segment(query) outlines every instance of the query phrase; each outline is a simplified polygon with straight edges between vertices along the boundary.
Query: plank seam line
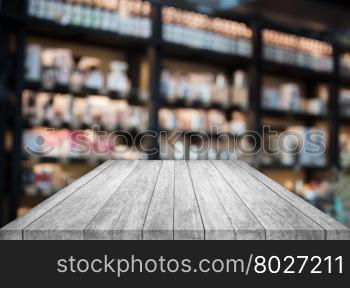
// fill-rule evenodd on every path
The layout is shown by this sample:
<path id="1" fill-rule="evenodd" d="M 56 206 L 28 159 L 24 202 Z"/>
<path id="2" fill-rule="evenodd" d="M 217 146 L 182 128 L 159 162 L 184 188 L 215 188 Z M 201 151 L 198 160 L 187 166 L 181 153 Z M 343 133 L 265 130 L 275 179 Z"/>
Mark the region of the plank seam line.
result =
<path id="1" fill-rule="evenodd" d="M 286 202 L 291 205 L 297 210 L 302 213 L 305 217 L 309 219 L 314 223 L 320 228 L 324 231 L 324 240 L 328 239 L 327 238 L 327 230 L 318 223 L 313 219 L 309 216 L 304 213 L 303 210 L 302 210 L 289 201 L 284 197 L 283 197 L 276 192 L 275 189 L 270 187 L 266 184 L 260 180 L 247 169 L 242 165 L 239 164 L 239 162 L 235 162 L 237 165 L 243 169 L 253 177 L 259 182 L 261 183 L 275 194 L 285 201 Z M 290 193 L 293 193 L 289 191 L 287 191 Z M 337 229 L 336 231 L 338 231 Z"/>
<path id="2" fill-rule="evenodd" d="M 173 240 L 175 240 L 175 198 L 176 200 L 175 195 L 175 177 L 176 179 L 175 174 L 175 162 L 173 159 L 173 164 L 174 168 L 173 175 L 174 176 L 173 179 Z"/>
<path id="3" fill-rule="evenodd" d="M 220 197 L 219 197 L 217 192 L 216 189 L 214 189 L 214 194 L 216 197 L 223 211 L 225 211 L 225 214 L 230 223 L 230 225 L 234 233 L 235 239 L 237 239 L 237 231 L 233 225 L 233 224 L 229 215 L 226 210 Z M 215 187 L 215 183 L 213 183 L 208 174 L 208 181 Z M 214 165 L 210 162 L 212 161 L 207 161 L 209 162 L 212 167 Z M 213 168 L 216 170 L 214 166 Z"/>
<path id="4" fill-rule="evenodd" d="M 204 240 L 206 240 L 206 231 L 202 215 L 200 208 L 199 203 L 194 186 L 191 173 L 188 165 L 188 161 L 185 161 L 189 175 L 192 187 L 196 201 L 197 206 L 199 211 L 200 216 L 203 228 L 204 236 Z"/>
<path id="5" fill-rule="evenodd" d="M 86 185 L 98 176 L 107 169 L 115 163 L 113 162 L 112 162 L 108 165 L 101 171 L 85 183 L 80 187 L 63 199 L 58 203 L 49 209 L 44 213 L 37 218 L 25 227 L 22 230 L 22 238 L 24 241 L 24 232 L 27 228 L 40 219 L 49 212 L 60 204 L 64 201 L 71 197 L 72 195 L 76 193 Z M 91 173 L 93 171 L 92 169 Z"/>
<path id="6" fill-rule="evenodd" d="M 123 179 L 119 185 L 118 185 L 113 193 L 111 193 L 111 196 L 101 205 L 101 209 L 97 211 L 93 217 L 92 216 L 89 222 L 88 222 L 82 231 L 83 233 L 83 239 L 86 240 L 85 235 L 86 234 L 85 232 L 87 228 L 98 214 L 100 211 L 104 206 L 111 198 L 118 189 L 124 182 L 127 177 L 133 172 L 139 162 L 140 161 L 136 161 L 133 168 L 131 170 Z M 125 160 L 121 160 L 119 161 L 123 161 Z"/>
<path id="7" fill-rule="evenodd" d="M 149 201 L 145 217 L 143 221 L 143 223 L 141 233 L 141 239 L 144 240 L 144 228 L 149 211 L 151 204 L 152 201 L 154 196 L 155 189 L 157 185 L 160 173 L 164 162 L 163 163 L 163 159 L 162 161 L 158 171 L 157 177 L 153 188 L 152 194 Z"/>
<path id="8" fill-rule="evenodd" d="M 232 190 L 235 194 L 241 201 L 243 204 L 257 221 L 261 226 L 264 230 L 265 241 L 267 238 L 267 229 L 261 222 L 253 212 L 247 205 L 236 191 L 229 182 L 226 178 L 221 172 L 215 165 L 212 160 L 210 161 L 215 168 L 220 174 L 224 179 L 229 186 L 230 186 Z"/>
<path id="9" fill-rule="evenodd" d="M 273 192 L 278 198 L 278 199 L 282 199 L 282 202 L 287 204 L 294 208 L 297 212 L 301 213 L 306 219 L 310 220 L 311 224 L 316 224 L 315 226 L 319 228 L 323 233 L 323 239 L 324 237 L 324 229 L 319 224 L 303 213 L 296 207 L 291 203 L 290 202 L 279 195 L 264 183 L 258 179 L 253 175 L 245 169 L 243 169 L 244 171 L 254 179 L 260 183 L 262 183 L 268 190 L 269 191 Z M 283 217 L 283 214 L 282 214 L 270 203 L 263 200 L 265 204 L 271 208 L 273 210 L 279 215 Z M 295 237 L 296 239 L 298 235 L 298 231 L 304 231 L 297 228 L 292 224 L 291 223 L 293 229 L 295 229 Z M 244 177 L 242 177 L 242 181 L 249 187 L 250 187 L 250 185 Z M 235 165 L 239 167 L 237 168 L 242 168 L 241 164 L 240 166 L 236 161 L 230 161 Z M 312 231 L 309 228 L 308 231 Z"/>
<path id="10" fill-rule="evenodd" d="M 281 219 L 285 218 L 285 215 L 282 214 L 280 210 L 275 208 L 271 203 L 265 201 L 264 197 L 262 200 L 264 204 L 270 208 L 272 210 L 278 215 L 279 215 Z M 288 223 L 288 227 L 289 225 L 291 229 L 293 229 L 295 239 L 297 239 L 297 236 L 299 229 L 295 227 L 292 223 Z M 242 180 L 248 188 L 252 189 L 249 182 L 243 177 L 241 177 Z M 288 231 L 290 230 L 284 229 L 279 231 Z M 272 190 L 271 189 L 267 187 L 268 191 Z M 236 164 L 235 160 L 234 162 L 233 160 L 232 162 Z M 236 165 L 240 168 L 242 166 Z M 247 173 L 251 176 L 253 176 L 249 173 Z M 282 197 L 278 197 L 278 199 L 280 198 Z M 295 208 L 293 205 L 291 206 Z M 252 178 L 256 179 L 255 177 Z M 264 186 L 266 186 L 265 184 Z M 284 202 L 283 200 L 282 202 Z M 289 202 L 288 204 L 290 204 Z M 284 208 L 283 210 L 285 210 Z"/>

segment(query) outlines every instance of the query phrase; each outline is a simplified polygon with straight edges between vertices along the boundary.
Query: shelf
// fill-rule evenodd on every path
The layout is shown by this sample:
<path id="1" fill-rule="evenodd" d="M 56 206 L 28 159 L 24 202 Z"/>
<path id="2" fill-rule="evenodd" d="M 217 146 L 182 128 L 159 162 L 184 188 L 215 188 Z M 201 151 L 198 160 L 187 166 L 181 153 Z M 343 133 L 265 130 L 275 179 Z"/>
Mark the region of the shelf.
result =
<path id="1" fill-rule="evenodd" d="M 23 195 L 21 198 L 20 203 L 20 207 L 34 207 L 41 203 L 42 202 L 49 198 L 49 196 L 37 195 L 33 196 Z"/>
<path id="2" fill-rule="evenodd" d="M 350 116 L 341 116 L 340 119 L 342 123 L 346 124 L 350 124 Z"/>
<path id="3" fill-rule="evenodd" d="M 281 117 L 285 118 L 286 119 L 298 120 L 307 121 L 320 121 L 325 120 L 327 119 L 327 115 L 323 114 L 319 114 L 319 115 L 309 113 L 301 112 L 296 112 L 279 110 L 264 108 L 262 109 L 264 116 Z"/>
<path id="4" fill-rule="evenodd" d="M 161 127 L 160 131 L 165 132 L 168 134 L 178 133 L 179 134 L 183 136 L 189 137 L 193 137 L 202 136 L 208 135 L 209 139 L 213 139 L 211 138 L 217 139 L 217 138 L 226 136 L 230 138 L 237 139 L 244 137 L 247 134 L 235 135 L 230 132 L 217 132 L 219 133 L 213 132 L 209 132 L 202 130 L 192 131 L 178 130 L 174 130 L 162 129 Z"/>
<path id="5" fill-rule="evenodd" d="M 44 156 L 40 157 L 30 156 L 24 155 L 23 158 L 24 161 L 32 161 L 36 163 L 49 164 L 80 164 L 93 166 L 97 166 L 101 164 L 107 160 L 99 160 L 101 159 L 92 160 L 88 158 L 66 158 L 50 157 L 46 157 Z"/>
<path id="6" fill-rule="evenodd" d="M 281 77 L 290 77 L 295 79 L 311 81 L 326 82 L 330 81 L 331 72 L 326 72 L 318 71 L 293 65 L 289 64 L 279 63 L 267 60 L 263 60 L 263 69 L 266 73 L 275 75 Z"/>
<path id="7" fill-rule="evenodd" d="M 25 23 L 25 19 L 23 17 L 19 17 L 15 15 L 5 14 L 0 12 L 0 21 L 5 23 L 7 22 L 11 24 L 21 24 Z"/>
<path id="8" fill-rule="evenodd" d="M 176 109 L 192 109 L 213 110 L 220 110 L 224 112 L 232 112 L 237 111 L 242 112 L 246 112 L 249 110 L 236 105 L 230 105 L 227 107 L 226 105 L 219 103 L 204 103 L 200 101 L 193 101 L 192 103 L 188 103 L 183 99 L 179 99 L 173 102 L 168 101 L 163 97 L 161 101 L 161 108 Z"/>
<path id="9" fill-rule="evenodd" d="M 62 94 L 70 94 L 76 97 L 80 97 L 84 98 L 89 95 L 93 95 L 106 96 L 112 99 L 119 100 L 127 100 L 130 105 L 141 106 L 145 105 L 145 101 L 140 100 L 139 94 L 136 90 L 132 91 L 125 97 L 116 92 L 105 93 L 101 93 L 98 89 L 89 89 L 85 88 L 78 92 L 72 90 L 66 85 L 56 85 L 52 88 L 44 88 L 40 82 L 26 81 L 24 87 L 24 88 L 35 92 L 42 92 Z"/>
<path id="10" fill-rule="evenodd" d="M 146 48 L 151 39 L 147 38 L 141 38 L 132 36 L 117 34 L 119 33 L 96 29 L 70 25 L 62 25 L 53 21 L 32 17 L 28 17 L 28 24 L 27 31 L 33 35 L 42 36 L 50 38 L 59 39 L 76 42 L 92 45 L 113 48 L 122 48 L 126 49 L 133 48 L 137 49 Z"/>
<path id="11" fill-rule="evenodd" d="M 346 166 L 342 165 L 341 166 L 340 170 L 348 174 L 350 171 L 350 166 Z"/>
<path id="12" fill-rule="evenodd" d="M 340 78 L 340 84 L 341 86 L 350 87 L 350 76 L 341 75 Z"/>
<path id="13" fill-rule="evenodd" d="M 49 121 L 45 121 L 39 125 L 33 125 L 26 119 L 23 120 L 23 125 L 24 129 L 42 128 L 63 129 L 68 129 L 72 131 L 91 129 L 92 126 L 89 126 L 84 124 L 77 128 L 73 127 L 69 124 L 65 123 L 63 123 L 59 125 L 52 125 Z M 113 130 L 107 129 L 103 125 L 97 126 L 99 125 L 93 125 L 94 127 L 99 126 L 99 131 L 106 131 L 111 133 L 115 133 L 118 135 L 124 135 L 128 140 L 131 136 L 131 138 L 135 138 L 140 135 L 143 136 L 143 135 L 147 135 L 149 133 L 146 131 L 141 131 L 135 128 L 132 128 L 127 130 L 120 128 L 122 127 L 117 127 Z"/>
<path id="14" fill-rule="evenodd" d="M 193 62 L 198 62 L 202 64 L 209 64 L 217 66 L 223 66 L 231 69 L 238 68 L 243 68 L 247 67 L 250 62 L 250 58 L 233 54 L 226 53 L 199 48 L 190 47 L 185 45 L 177 44 L 169 42 L 162 42 L 162 45 L 165 57 L 175 58 Z"/>
<path id="15" fill-rule="evenodd" d="M 295 164 L 296 165 L 286 165 L 278 163 L 273 163 L 271 164 L 260 164 L 256 167 L 261 170 L 284 170 L 307 171 L 313 170 L 320 171 L 326 171 L 330 169 L 329 166 L 303 166 Z"/>

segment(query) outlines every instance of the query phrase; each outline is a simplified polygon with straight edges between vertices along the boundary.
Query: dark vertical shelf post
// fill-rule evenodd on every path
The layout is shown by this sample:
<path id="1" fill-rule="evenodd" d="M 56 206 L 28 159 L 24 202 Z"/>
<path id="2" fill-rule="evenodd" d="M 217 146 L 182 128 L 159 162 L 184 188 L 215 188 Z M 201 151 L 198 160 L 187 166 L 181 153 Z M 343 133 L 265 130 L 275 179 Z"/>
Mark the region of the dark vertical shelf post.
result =
<path id="1" fill-rule="evenodd" d="M 329 160 L 331 168 L 336 171 L 340 168 L 339 155 L 339 143 L 340 123 L 339 98 L 340 72 L 340 51 L 339 47 L 334 39 L 332 42 L 333 54 L 332 52 L 333 64 L 333 72 L 331 78 L 330 85 L 329 121 L 330 125 L 329 130 L 330 143 L 329 154 Z"/>
<path id="2" fill-rule="evenodd" d="M 19 204 L 19 198 L 22 191 L 21 170 L 22 142 L 23 123 L 22 118 L 22 93 L 24 82 L 25 41 L 26 36 L 22 26 L 17 26 L 18 30 L 16 32 L 16 54 L 15 81 L 15 98 L 13 128 L 13 143 L 11 159 L 12 168 L 11 175 L 10 216 L 10 220 L 17 218 L 17 211 Z"/>
<path id="3" fill-rule="evenodd" d="M 151 137 L 150 141 L 150 145 L 149 149 L 153 151 L 149 154 L 149 159 L 158 160 L 160 156 L 159 153 L 159 148 L 158 137 L 160 132 L 158 114 L 159 114 L 161 99 L 160 91 L 160 87 L 162 52 L 161 44 L 162 34 L 162 6 L 158 3 L 152 3 L 152 43 L 148 49 L 148 53 L 150 69 L 150 129 L 155 134 Z"/>
<path id="4" fill-rule="evenodd" d="M 251 62 L 249 70 L 250 80 L 250 99 L 251 107 L 254 115 L 253 126 L 253 131 L 262 137 L 262 114 L 261 95 L 262 91 L 263 59 L 263 55 L 262 30 L 260 24 L 256 21 L 251 22 L 252 36 L 252 40 L 253 50 Z M 259 151 L 262 145 L 260 137 L 256 137 L 256 151 Z"/>
<path id="5" fill-rule="evenodd" d="M 7 191 L 6 168 L 8 167 L 7 154 L 5 143 L 6 132 L 8 128 L 8 118 L 10 110 L 10 98 L 8 86 L 9 84 L 8 78 L 11 65 L 10 53 L 9 49 L 10 43 L 10 29 L 9 24 L 5 19 L 0 16 L 0 64 L 1 62 L 0 69 L 0 226 L 9 220 L 6 214 L 5 216 L 5 200 L 4 202 L 6 196 L 5 191 Z M 0 3 L 1 7 L 0 13 L 5 15 L 4 7 L 1 5 L 5 3 Z"/>
<path id="6" fill-rule="evenodd" d="M 139 74 L 140 68 L 140 54 L 136 49 L 132 49 L 132 50 L 128 52 L 127 58 L 128 66 L 128 76 L 130 80 L 131 84 L 132 91 L 131 96 L 131 101 L 139 100 L 139 96 L 141 96 L 135 91 L 139 91 L 140 72 Z"/>

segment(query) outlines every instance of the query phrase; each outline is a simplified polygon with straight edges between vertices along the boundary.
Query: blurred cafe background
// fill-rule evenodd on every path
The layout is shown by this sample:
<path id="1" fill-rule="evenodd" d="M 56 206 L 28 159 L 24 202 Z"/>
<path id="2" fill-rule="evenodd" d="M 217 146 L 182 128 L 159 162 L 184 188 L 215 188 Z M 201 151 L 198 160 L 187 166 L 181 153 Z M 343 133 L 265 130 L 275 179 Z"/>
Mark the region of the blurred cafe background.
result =
<path id="1" fill-rule="evenodd" d="M 101 0 L 1 0 L 0 5 L 0 227 L 31 209 L 103 162 L 110 159 L 238 159 L 243 160 L 341 222 L 350 225 L 350 5 L 348 1 L 296 0 L 290 1 L 254 0 L 189 0 L 185 1 Z M 309 153 L 293 136 L 297 133 L 305 146 L 311 145 L 308 140 L 316 141 L 322 149 L 321 153 Z M 177 134 L 173 143 L 161 131 Z M 142 153 L 140 147 L 147 148 L 147 153 Z M 73 153 L 87 147 L 83 153 Z M 170 144 L 177 149 L 168 149 Z"/>

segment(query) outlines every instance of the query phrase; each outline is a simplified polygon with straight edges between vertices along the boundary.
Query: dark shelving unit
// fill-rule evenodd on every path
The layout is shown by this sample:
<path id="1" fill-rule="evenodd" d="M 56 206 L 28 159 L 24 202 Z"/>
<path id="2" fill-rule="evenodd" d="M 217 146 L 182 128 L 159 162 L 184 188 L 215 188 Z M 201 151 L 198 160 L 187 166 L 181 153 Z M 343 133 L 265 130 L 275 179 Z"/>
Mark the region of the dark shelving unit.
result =
<path id="1" fill-rule="evenodd" d="M 2 1 L 0 4 L 0 60 L 1 64 L 0 73 L 0 154 L 0 171 L 1 175 L 0 179 L 0 225 L 17 217 L 17 209 L 21 192 L 21 171 L 20 167 L 22 144 L 22 96 L 24 72 L 25 42 L 26 38 L 25 27 L 23 19 L 20 15 L 24 15 L 24 11 L 26 11 L 26 5 L 25 1 Z M 6 132 L 11 133 L 12 140 L 11 151 L 6 150 L 4 141 Z M 3 208 L 5 199 L 8 209 Z"/>
<path id="2" fill-rule="evenodd" d="M 250 58 L 242 56 L 220 52 L 201 48 L 191 47 L 184 45 L 162 41 L 161 46 L 163 50 L 163 57 L 174 58 L 188 61 L 190 62 L 210 64 L 223 67 L 228 67 L 233 70 L 236 69 L 249 67 L 248 66 L 251 60 Z"/>
<path id="3" fill-rule="evenodd" d="M 66 85 L 56 85 L 51 88 L 44 87 L 41 83 L 37 82 L 26 81 L 23 88 L 35 92 L 45 92 L 55 94 L 69 94 L 75 97 L 85 98 L 90 95 L 96 95 L 105 96 L 117 100 L 124 100 L 128 101 L 129 105 L 143 106 L 145 101 L 142 101 L 138 91 L 134 89 L 127 95 L 120 95 L 119 93 L 115 92 L 101 93 L 103 92 L 93 89 L 89 89 L 85 88 L 80 91 L 73 91 Z"/>
<path id="4" fill-rule="evenodd" d="M 263 164 L 257 165 L 257 168 L 263 170 L 291 170 L 300 171 L 307 170 L 308 172 L 316 170 L 317 171 L 325 171 L 329 170 L 329 166 L 328 165 L 324 166 L 320 166 L 300 165 L 286 165 L 278 163 L 274 163 L 270 164 Z"/>
<path id="5" fill-rule="evenodd" d="M 289 64 L 273 62 L 272 61 L 264 60 L 263 63 L 263 68 L 264 72 L 273 75 L 281 76 L 290 78 L 298 80 L 298 79 L 302 79 L 313 82 L 313 81 L 318 82 L 328 82 L 333 72 L 327 72 L 314 70 L 310 69 Z"/>
<path id="6" fill-rule="evenodd" d="M 274 109 L 262 108 L 262 113 L 267 116 L 271 116 L 286 119 L 296 120 L 303 121 L 323 121 L 327 120 L 327 115 L 325 114 L 314 114 L 303 112 L 298 112 L 288 111 L 278 110 Z"/>
<path id="7" fill-rule="evenodd" d="M 35 162 L 41 163 L 56 164 L 54 163 L 71 164 L 81 164 L 92 165 L 93 167 L 101 164 L 105 161 L 101 160 L 97 159 L 98 160 L 93 160 L 85 158 L 62 158 L 52 157 L 48 157 L 44 156 L 46 157 L 41 157 L 40 159 L 35 157 L 31 157 L 31 158 L 24 157 L 23 160 L 31 160 Z"/>
<path id="8" fill-rule="evenodd" d="M 236 111 L 241 112 L 247 112 L 250 110 L 241 107 L 237 105 L 226 105 L 219 103 L 204 103 L 199 101 L 195 101 L 190 103 L 188 103 L 184 100 L 177 100 L 173 102 L 168 101 L 163 97 L 162 96 L 161 102 L 161 106 L 162 108 L 175 109 L 181 108 L 192 109 L 213 110 L 219 110 L 228 113 Z"/>
<path id="9" fill-rule="evenodd" d="M 146 49 L 153 40 L 150 38 L 142 38 L 119 34 L 115 32 L 106 31 L 95 29 L 71 25 L 62 25 L 53 21 L 49 20 L 32 17 L 25 17 L 25 23 L 27 23 L 27 29 L 28 33 L 34 36 L 40 36 L 76 42 L 78 38 L 80 43 L 84 43 L 90 45 L 101 46 L 110 48 L 125 49 L 133 48 L 142 49 Z"/>
<path id="10" fill-rule="evenodd" d="M 294 34 L 300 36 L 321 39 L 329 43 L 330 35 L 320 35 L 312 31 L 290 29 L 277 23 L 272 23 L 251 16 L 227 15 L 227 19 L 245 22 L 252 30 L 252 54 L 250 58 L 171 43 L 164 41 L 162 35 L 162 3 L 158 1 L 152 1 L 152 6 L 151 20 L 152 24 L 152 36 L 148 38 L 140 38 L 99 30 L 68 25 L 61 25 L 55 22 L 26 16 L 25 6 L 16 15 L 2 11 L 0 15 L 0 21 L 1 29 L 0 33 L 1 41 L 0 58 L 1 63 L 0 74 L 0 160 L 5 159 L 4 150 L 3 135 L 8 123 L 5 112 L 12 115 L 13 121 L 14 141 L 11 154 L 10 201 L 10 220 L 16 217 L 16 213 L 22 188 L 20 179 L 21 167 L 20 163 L 22 155 L 21 136 L 24 128 L 21 107 L 21 97 L 23 89 L 56 93 L 71 93 L 78 97 L 83 97 L 93 91 L 84 91 L 77 93 L 73 93 L 65 86 L 48 89 L 43 88 L 40 83 L 28 83 L 23 81 L 23 69 L 26 35 L 39 36 L 82 43 L 89 45 L 119 49 L 124 49 L 128 54 L 128 61 L 132 69 L 131 75 L 132 82 L 136 83 L 138 79 L 138 72 L 134 61 L 140 53 L 147 55 L 150 67 L 149 76 L 150 97 L 148 105 L 150 117 L 150 124 L 149 129 L 155 134 L 160 132 L 158 115 L 161 108 L 182 108 L 219 109 L 229 113 L 233 111 L 246 111 L 253 114 L 253 132 L 261 134 L 262 130 L 263 117 L 267 115 L 273 117 L 298 119 L 309 123 L 313 121 L 326 120 L 330 122 L 329 129 L 330 136 L 329 161 L 327 167 L 302 167 L 274 165 L 259 165 L 258 169 L 272 169 L 335 170 L 339 169 L 339 128 L 342 123 L 350 123 L 350 118 L 346 119 L 339 116 L 338 92 L 340 85 L 350 85 L 350 77 L 340 77 L 339 64 L 340 53 L 337 44 L 332 41 L 334 66 L 332 72 L 322 72 L 296 66 L 263 60 L 263 51 L 262 30 L 266 28 Z M 166 103 L 160 92 L 160 83 L 162 64 L 166 57 L 198 63 L 205 63 L 223 67 L 228 71 L 233 71 L 237 69 L 244 69 L 248 71 L 250 86 L 250 106 L 248 110 L 235 106 L 225 108 L 215 104 L 207 106 L 199 103 L 188 105 L 184 103 Z M 269 110 L 262 107 L 262 92 L 263 78 L 265 74 L 282 76 L 294 79 L 303 79 L 311 83 L 328 83 L 330 88 L 330 103 L 328 115 L 315 115 L 304 113 L 295 113 Z M 16 34 L 16 42 L 17 50 L 14 56 L 10 56 L 8 49 L 10 32 Z M 159 154 L 151 152 L 158 147 L 158 137 L 151 137 L 150 146 L 150 159 L 159 159 Z M 7 75 L 11 75 L 12 81 L 12 92 L 15 96 L 15 103 L 11 103 L 5 96 L 8 95 Z M 1 195 L 8 188 L 3 182 L 5 177 L 0 177 L 0 187 Z M 5 175 L 5 164 L 3 160 L 0 164 L 0 175 Z M 5 64 L 14 59 L 15 67 L 10 68 Z M 51 158 L 42 160 L 52 162 L 60 160 Z M 119 95 L 105 95 L 117 99 Z M 180 5 L 179 8 L 185 9 L 190 7 Z M 259 142 L 256 149 L 262 146 Z M 27 1 L 12 1 L 22 3 Z M 136 100 L 135 105 L 141 105 Z"/>

